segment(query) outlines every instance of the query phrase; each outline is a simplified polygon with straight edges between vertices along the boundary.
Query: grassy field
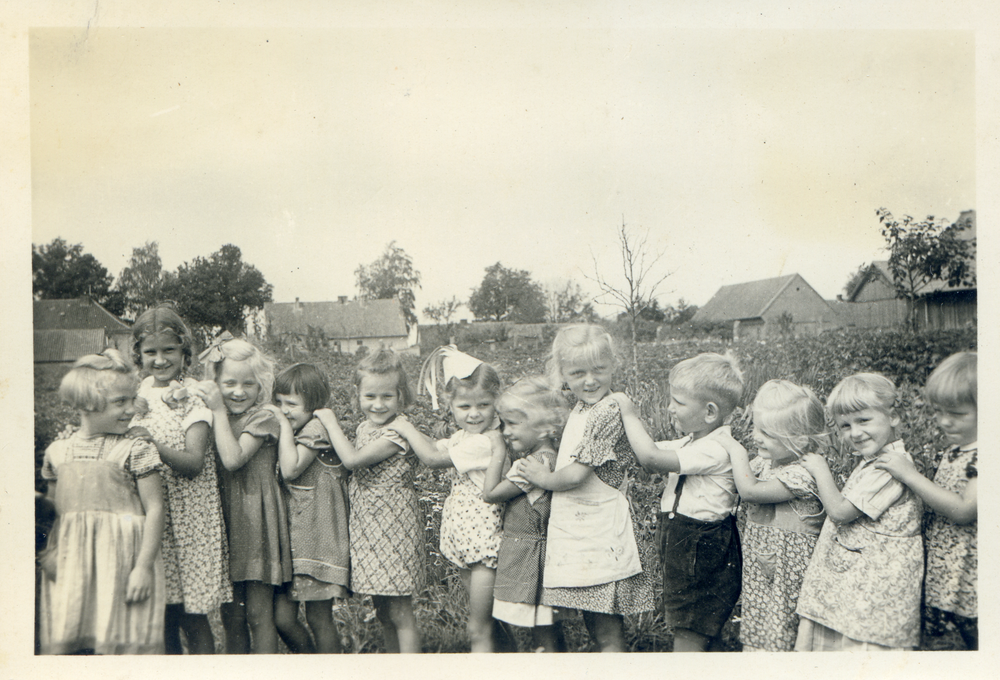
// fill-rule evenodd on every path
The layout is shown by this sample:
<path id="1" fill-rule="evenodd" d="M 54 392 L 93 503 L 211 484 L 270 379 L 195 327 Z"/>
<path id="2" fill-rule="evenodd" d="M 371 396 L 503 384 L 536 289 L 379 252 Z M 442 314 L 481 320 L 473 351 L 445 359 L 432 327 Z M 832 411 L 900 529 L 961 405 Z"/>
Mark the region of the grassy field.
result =
<path id="1" fill-rule="evenodd" d="M 817 337 L 764 343 L 726 343 L 717 339 L 646 343 L 639 345 L 640 383 L 634 397 L 653 437 L 660 440 L 679 436 L 672 430 L 664 407 L 667 373 L 677 361 L 705 351 L 732 352 L 739 358 L 747 383 L 743 404 L 733 415 L 733 432 L 752 452 L 750 417 L 745 408 L 763 381 L 782 377 L 813 387 L 822 400 L 841 378 L 860 371 L 881 371 L 900 387 L 904 440 L 925 474 L 932 475 L 938 461 L 937 430 L 918 390 L 934 366 L 951 352 L 976 348 L 975 329 L 916 335 L 893 332 L 836 332 Z M 437 547 L 441 508 L 449 490 L 444 472 L 420 468 L 417 484 L 425 516 L 429 587 L 415 599 L 426 652 L 466 652 L 470 648 L 465 633 L 466 597 L 456 571 L 440 554 Z M 318 350 L 305 354 L 298 349 L 293 356 L 278 347 L 268 348 L 281 367 L 300 360 L 320 365 L 329 375 L 333 389 L 331 404 L 350 434 L 361 419 L 352 398 L 353 358 Z M 35 370 L 35 431 L 36 489 L 44 489 L 38 470 L 45 447 L 75 416 L 58 402 L 56 393 L 60 370 Z M 381 651 L 381 634 L 369 601 L 356 596 L 334 608 L 346 652 L 371 653 Z M 460 348 L 494 365 L 505 383 L 544 370 L 545 351 L 538 349 L 489 349 L 484 345 Z M 629 650 L 644 652 L 670 651 L 673 637 L 658 613 L 626 618 L 626 638 Z M 643 532 L 651 538 L 655 530 L 656 512 L 664 479 L 636 469 L 632 486 Z M 454 429 L 445 414 L 431 411 L 427 398 L 420 398 L 407 416 L 431 436 L 445 437 Z M 579 617 L 564 624 L 570 651 L 589 651 L 590 641 Z M 724 631 L 718 651 L 738 651 L 739 607 Z M 853 460 L 844 450 L 833 454 L 831 466 L 842 480 L 849 474 Z M 403 358 L 412 382 L 417 376 L 420 361 L 416 356 Z M 38 539 L 44 538 L 45 522 L 37 526 Z M 520 649 L 526 649 L 527 639 L 519 639 Z M 614 388 L 624 389 L 624 381 Z"/>

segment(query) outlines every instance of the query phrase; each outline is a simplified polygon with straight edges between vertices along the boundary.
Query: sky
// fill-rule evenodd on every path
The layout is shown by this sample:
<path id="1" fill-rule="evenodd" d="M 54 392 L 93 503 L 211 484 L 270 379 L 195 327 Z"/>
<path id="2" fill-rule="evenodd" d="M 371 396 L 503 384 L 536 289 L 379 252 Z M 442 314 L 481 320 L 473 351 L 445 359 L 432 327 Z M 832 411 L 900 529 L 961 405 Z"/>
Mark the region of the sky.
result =
<path id="1" fill-rule="evenodd" d="M 657 291 L 661 305 L 683 299 L 702 306 L 720 286 L 799 272 L 824 297 L 833 299 L 859 264 L 886 257 L 875 210 L 953 220 L 976 205 L 975 33 L 963 30 L 758 30 L 640 26 L 598 28 L 430 27 L 420 31 L 393 26 L 308 28 L 33 28 L 29 35 L 32 243 L 44 244 L 57 237 L 82 245 L 117 277 L 134 248 L 156 240 L 166 270 L 233 242 L 274 287 L 275 301 L 320 301 L 357 293 L 354 270 L 373 261 L 393 240 L 409 254 L 422 277 L 416 310 L 451 297 L 466 299 L 493 263 L 527 271 L 545 287 L 577 282 L 593 297 L 595 266 L 606 279 L 621 282 L 616 229 L 623 223 L 661 257 L 651 275 L 669 275 Z M 616 308 L 598 303 L 602 315 Z"/>

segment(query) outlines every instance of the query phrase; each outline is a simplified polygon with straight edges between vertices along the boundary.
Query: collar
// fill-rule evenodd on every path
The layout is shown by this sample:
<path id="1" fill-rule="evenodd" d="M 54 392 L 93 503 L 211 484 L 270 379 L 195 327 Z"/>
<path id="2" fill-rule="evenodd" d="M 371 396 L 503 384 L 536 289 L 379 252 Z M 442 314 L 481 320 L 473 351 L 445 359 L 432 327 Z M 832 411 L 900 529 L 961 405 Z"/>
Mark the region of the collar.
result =
<path id="1" fill-rule="evenodd" d="M 867 462 L 874 460 L 885 453 L 891 453 L 895 452 L 906 453 L 905 445 L 901 439 L 897 439 L 883 447 L 882 449 L 872 456 L 863 456 L 864 461 Z"/>
<path id="2" fill-rule="evenodd" d="M 970 451 L 978 449 L 978 441 L 974 441 L 970 443 L 957 448 L 962 451 Z"/>

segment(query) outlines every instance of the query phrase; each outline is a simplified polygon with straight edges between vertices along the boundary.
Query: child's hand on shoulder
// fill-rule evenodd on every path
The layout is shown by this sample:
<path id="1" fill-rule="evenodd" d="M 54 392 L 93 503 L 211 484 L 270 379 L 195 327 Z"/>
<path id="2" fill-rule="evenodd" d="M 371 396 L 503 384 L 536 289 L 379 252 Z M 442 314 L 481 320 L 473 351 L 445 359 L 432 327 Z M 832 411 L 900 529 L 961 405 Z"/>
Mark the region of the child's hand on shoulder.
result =
<path id="1" fill-rule="evenodd" d="M 534 458 L 526 457 L 515 462 L 514 467 L 515 473 L 535 485 L 541 485 L 551 473 L 548 465 Z"/>
<path id="2" fill-rule="evenodd" d="M 124 435 L 130 439 L 145 439 L 150 441 L 154 440 L 151 434 L 145 427 L 139 426 L 130 426 Z"/>
<path id="3" fill-rule="evenodd" d="M 184 400 L 188 398 L 188 390 L 178 380 L 173 380 L 168 384 L 168 388 L 164 391 L 161 397 L 162 401 L 172 409 L 179 407 Z"/>
<path id="4" fill-rule="evenodd" d="M 316 409 L 313 413 L 314 416 L 322 422 L 327 419 L 330 422 L 339 422 L 333 410 L 329 408 L 325 407 L 324 408 Z"/>
<path id="5" fill-rule="evenodd" d="M 198 381 L 188 392 L 201 398 L 209 409 L 213 411 L 225 410 L 225 406 L 221 392 L 218 386 L 214 381 L 208 380 Z"/>
<path id="6" fill-rule="evenodd" d="M 274 404 L 265 404 L 261 410 L 267 411 L 275 416 L 281 426 L 290 425 L 289 421 L 279 407 Z"/>
<path id="7" fill-rule="evenodd" d="M 634 405 L 630 398 L 624 392 L 613 392 L 608 395 L 614 402 L 618 404 L 619 408 L 623 413 L 633 409 L 634 412 Z"/>
<path id="8" fill-rule="evenodd" d="M 823 469 L 830 470 L 826 458 L 820 454 L 815 452 L 809 452 L 802 455 L 799 461 L 806 470 L 815 478 L 817 474 L 821 473 Z"/>
<path id="9" fill-rule="evenodd" d="M 133 401 L 133 406 L 137 416 L 143 416 L 147 414 L 150 409 L 148 401 L 144 397 L 136 396 Z"/>
<path id="10" fill-rule="evenodd" d="M 895 478 L 901 481 L 915 473 L 919 474 L 914 464 L 904 453 L 897 451 L 892 451 L 880 455 L 875 461 L 874 466 L 878 469 L 887 471 Z"/>
<path id="11" fill-rule="evenodd" d="M 416 427 L 410 422 L 408 420 L 396 418 L 384 426 L 384 428 L 408 439 L 409 436 L 417 432 Z"/>

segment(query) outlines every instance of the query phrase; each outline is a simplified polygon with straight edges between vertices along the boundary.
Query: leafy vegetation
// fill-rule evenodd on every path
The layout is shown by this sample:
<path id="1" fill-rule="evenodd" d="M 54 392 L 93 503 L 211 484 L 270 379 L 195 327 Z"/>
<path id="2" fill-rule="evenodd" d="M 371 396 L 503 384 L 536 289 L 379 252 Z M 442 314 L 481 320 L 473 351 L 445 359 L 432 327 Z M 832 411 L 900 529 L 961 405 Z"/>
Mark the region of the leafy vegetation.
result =
<path id="1" fill-rule="evenodd" d="M 364 300 L 385 299 L 398 299 L 408 330 L 417 323 L 414 288 L 420 288 L 421 273 L 414 268 L 412 258 L 392 240 L 380 257 L 368 265 L 360 265 L 355 272 L 360 298 Z"/>

